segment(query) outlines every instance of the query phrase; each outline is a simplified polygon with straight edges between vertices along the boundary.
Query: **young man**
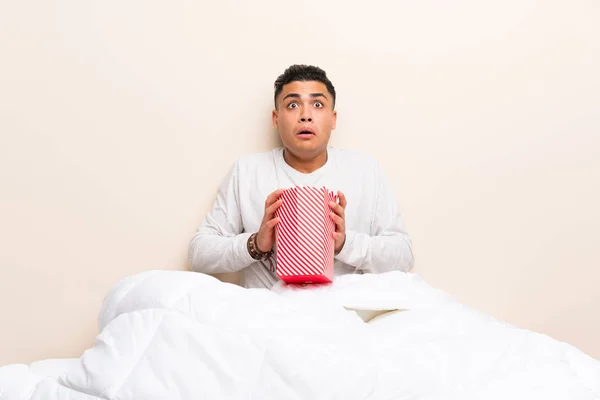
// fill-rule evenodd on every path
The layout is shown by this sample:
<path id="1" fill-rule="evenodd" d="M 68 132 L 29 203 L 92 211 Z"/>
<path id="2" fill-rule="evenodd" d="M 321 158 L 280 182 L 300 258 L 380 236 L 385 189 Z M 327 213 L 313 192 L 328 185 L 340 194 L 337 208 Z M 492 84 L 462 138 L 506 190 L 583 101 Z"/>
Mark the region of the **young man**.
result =
<path id="1" fill-rule="evenodd" d="M 374 273 L 396 270 L 409 271 L 414 264 L 410 238 L 404 228 L 393 193 L 376 161 L 357 152 L 328 147 L 331 132 L 336 126 L 335 89 L 323 70 L 315 66 L 291 65 L 275 82 L 275 108 L 272 113 L 272 120 L 284 146 L 269 152 L 246 156 L 237 160 L 219 188 L 216 201 L 190 243 L 189 258 L 192 270 L 209 274 L 241 271 L 242 286 L 270 288 L 279 280 L 268 259 L 275 242 L 275 227 L 279 221 L 274 212 L 282 204 L 278 197 L 283 189 L 300 185 L 323 186 L 338 192 L 339 204 L 332 203 L 333 212 L 331 217 L 335 223 L 335 274 Z"/>

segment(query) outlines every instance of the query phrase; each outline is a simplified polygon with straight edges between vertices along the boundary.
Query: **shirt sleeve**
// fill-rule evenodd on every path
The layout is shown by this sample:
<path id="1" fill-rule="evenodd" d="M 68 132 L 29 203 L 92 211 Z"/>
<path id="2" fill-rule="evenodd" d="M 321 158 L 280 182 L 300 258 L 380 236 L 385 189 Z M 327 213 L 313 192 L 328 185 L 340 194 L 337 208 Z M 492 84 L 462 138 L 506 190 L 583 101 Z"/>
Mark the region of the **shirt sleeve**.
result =
<path id="1" fill-rule="evenodd" d="M 244 269 L 255 261 L 250 255 L 247 249 L 247 241 L 252 233 L 244 232 L 239 204 L 239 188 L 238 181 L 239 161 L 237 161 L 222 182 L 218 190 L 217 197 L 212 207 L 196 232 L 190 243 L 188 252 L 190 266 L 193 271 L 210 274 L 217 273 L 234 272 Z"/>
<path id="2" fill-rule="evenodd" d="M 396 199 L 392 189 L 385 177 L 379 165 L 375 164 L 374 170 L 374 177 L 376 184 L 375 206 L 371 224 L 371 234 L 350 230 L 346 230 L 346 240 L 344 246 L 336 258 L 344 263 L 366 272 L 378 273 L 396 270 L 407 272 L 411 270 L 414 264 L 411 239 L 406 230 L 401 216 L 399 213 Z"/>

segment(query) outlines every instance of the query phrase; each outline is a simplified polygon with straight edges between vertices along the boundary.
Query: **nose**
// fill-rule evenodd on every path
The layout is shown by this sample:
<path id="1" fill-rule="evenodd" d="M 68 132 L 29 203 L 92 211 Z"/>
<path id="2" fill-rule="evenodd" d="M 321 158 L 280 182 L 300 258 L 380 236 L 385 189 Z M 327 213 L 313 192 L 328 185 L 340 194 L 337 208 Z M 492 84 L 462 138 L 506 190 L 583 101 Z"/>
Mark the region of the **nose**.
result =
<path id="1" fill-rule="evenodd" d="M 303 123 L 309 122 L 313 122 L 313 120 L 312 116 L 310 112 L 310 108 L 305 108 L 301 111 L 300 116 L 300 122 Z"/>

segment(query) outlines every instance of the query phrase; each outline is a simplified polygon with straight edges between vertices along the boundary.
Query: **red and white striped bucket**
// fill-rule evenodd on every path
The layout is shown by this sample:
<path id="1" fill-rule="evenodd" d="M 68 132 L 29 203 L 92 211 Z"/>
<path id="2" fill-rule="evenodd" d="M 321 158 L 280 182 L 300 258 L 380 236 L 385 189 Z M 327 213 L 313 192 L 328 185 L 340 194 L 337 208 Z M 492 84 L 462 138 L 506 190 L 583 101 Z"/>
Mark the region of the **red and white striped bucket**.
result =
<path id="1" fill-rule="evenodd" d="M 276 273 L 280 279 L 287 283 L 327 283 L 333 281 L 334 273 L 334 244 L 333 233 L 335 229 L 335 225 L 330 216 L 331 208 L 328 202 L 333 201 L 337 202 L 338 198 L 333 192 L 324 187 L 299 186 L 284 190 L 281 196 L 282 202 L 275 215 L 281 219 L 276 228 Z"/>

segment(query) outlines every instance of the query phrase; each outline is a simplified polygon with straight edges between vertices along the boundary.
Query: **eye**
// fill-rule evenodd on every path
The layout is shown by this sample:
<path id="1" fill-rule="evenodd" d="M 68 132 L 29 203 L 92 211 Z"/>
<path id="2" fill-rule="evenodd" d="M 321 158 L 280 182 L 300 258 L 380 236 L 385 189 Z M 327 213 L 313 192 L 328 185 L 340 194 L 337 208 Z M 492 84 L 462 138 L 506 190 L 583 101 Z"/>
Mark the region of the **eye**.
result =
<path id="1" fill-rule="evenodd" d="M 295 102 L 291 102 L 293 103 L 288 104 L 287 108 L 294 109 L 298 107 L 298 104 Z"/>
<path id="2" fill-rule="evenodd" d="M 314 106 L 317 108 L 322 108 L 325 106 L 320 102 L 318 101 L 314 103 Z"/>

